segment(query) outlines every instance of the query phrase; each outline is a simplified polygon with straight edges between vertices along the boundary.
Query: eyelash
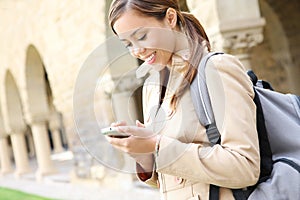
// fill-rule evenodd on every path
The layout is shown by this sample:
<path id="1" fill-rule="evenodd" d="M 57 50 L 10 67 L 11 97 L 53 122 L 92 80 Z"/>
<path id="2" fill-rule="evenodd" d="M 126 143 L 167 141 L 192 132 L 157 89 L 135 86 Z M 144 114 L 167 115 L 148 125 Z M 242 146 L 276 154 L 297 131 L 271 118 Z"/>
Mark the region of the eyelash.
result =
<path id="1" fill-rule="evenodd" d="M 141 41 L 142 41 L 146 39 L 147 38 L 147 34 L 144 34 L 144 35 L 136 40 Z M 132 46 L 132 43 L 128 43 L 128 44 L 124 46 L 127 48 L 128 48 Z"/>
<path id="2" fill-rule="evenodd" d="M 131 43 L 128 44 L 124 46 L 127 48 L 129 48 L 131 45 L 132 47 Z"/>
<path id="3" fill-rule="evenodd" d="M 146 39 L 147 34 L 144 34 L 143 36 L 138 39 L 138 41 L 141 41 Z"/>

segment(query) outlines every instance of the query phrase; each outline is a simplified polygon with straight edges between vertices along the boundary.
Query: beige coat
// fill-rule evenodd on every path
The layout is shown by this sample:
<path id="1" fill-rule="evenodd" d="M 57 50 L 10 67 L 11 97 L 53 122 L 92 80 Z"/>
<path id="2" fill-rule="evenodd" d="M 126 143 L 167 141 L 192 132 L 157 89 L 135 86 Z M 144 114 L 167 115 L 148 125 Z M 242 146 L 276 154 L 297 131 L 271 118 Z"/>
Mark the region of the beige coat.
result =
<path id="1" fill-rule="evenodd" d="M 194 109 L 189 89 L 186 90 L 180 99 L 174 113 L 170 108 L 170 100 L 172 95 L 181 82 L 182 78 L 180 71 L 182 71 L 183 60 L 177 56 L 173 56 L 173 63 L 170 74 L 170 80 L 167 86 L 166 96 L 162 105 L 156 114 L 158 106 L 160 90 L 159 73 L 153 71 L 144 84 L 143 93 L 144 118 L 146 126 L 155 132 L 162 135 L 159 145 L 159 149 L 155 157 L 155 162 L 156 166 L 151 178 L 145 181 L 148 184 L 158 186 L 161 194 L 161 199 L 170 200 L 200 199 L 207 200 L 209 196 L 209 184 L 213 184 L 221 186 L 220 193 L 220 199 L 225 200 L 233 199 L 231 190 L 224 188 L 243 188 L 255 184 L 258 179 L 260 163 L 258 141 L 256 130 L 256 108 L 253 100 L 254 94 L 251 81 L 246 74 L 242 65 L 237 59 L 227 54 L 214 56 L 207 62 L 206 75 L 209 92 L 216 121 L 222 139 L 220 145 L 210 146 L 206 134 L 206 130 L 199 122 Z"/>

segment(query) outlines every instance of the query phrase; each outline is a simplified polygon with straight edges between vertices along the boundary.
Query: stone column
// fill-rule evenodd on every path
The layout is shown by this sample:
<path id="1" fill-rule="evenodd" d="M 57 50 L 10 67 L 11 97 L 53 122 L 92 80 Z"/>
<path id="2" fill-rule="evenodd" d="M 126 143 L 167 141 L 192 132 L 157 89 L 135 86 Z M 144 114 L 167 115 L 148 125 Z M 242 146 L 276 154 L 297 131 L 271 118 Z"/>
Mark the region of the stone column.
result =
<path id="1" fill-rule="evenodd" d="M 7 136 L 1 136 L 0 139 L 0 152 L 1 170 L 1 174 L 5 174 L 9 173 L 13 171 L 12 167 L 12 163 L 10 157 L 10 152 L 8 145 Z"/>
<path id="2" fill-rule="evenodd" d="M 15 175 L 18 177 L 26 173 L 29 173 L 31 170 L 29 165 L 29 161 L 26 147 L 25 136 L 22 132 L 17 132 L 15 131 L 11 134 L 10 134 L 12 145 L 13 151 L 16 167 Z"/>
<path id="3" fill-rule="evenodd" d="M 56 112 L 55 112 L 51 115 L 49 123 L 49 127 L 51 132 L 53 142 L 54 152 L 55 153 L 63 152 L 64 150 L 63 146 L 62 145 L 60 130 L 60 121 L 59 114 Z"/>
<path id="4" fill-rule="evenodd" d="M 34 122 L 31 124 L 31 128 L 33 136 L 35 147 L 37 159 L 38 169 L 36 173 L 37 179 L 39 179 L 46 175 L 51 174 L 56 172 L 56 170 L 53 163 L 51 159 L 51 152 L 50 145 L 47 128 L 45 122 Z"/>

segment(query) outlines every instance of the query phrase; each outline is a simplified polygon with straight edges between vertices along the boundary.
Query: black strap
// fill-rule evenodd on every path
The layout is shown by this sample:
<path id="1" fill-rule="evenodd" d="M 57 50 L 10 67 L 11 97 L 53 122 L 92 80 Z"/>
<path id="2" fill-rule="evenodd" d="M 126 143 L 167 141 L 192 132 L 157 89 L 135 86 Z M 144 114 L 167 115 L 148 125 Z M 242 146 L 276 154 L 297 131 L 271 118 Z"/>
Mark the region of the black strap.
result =
<path id="1" fill-rule="evenodd" d="M 220 187 L 212 184 L 210 184 L 209 196 L 209 200 L 219 200 Z M 216 144 L 220 144 L 221 140 L 221 137 L 219 137 L 217 142 L 216 143 Z"/>
<path id="2" fill-rule="evenodd" d="M 248 70 L 247 73 L 251 80 L 254 86 L 255 84 L 256 86 L 256 84 L 258 80 L 257 76 L 256 75 L 252 70 Z"/>
<path id="3" fill-rule="evenodd" d="M 270 175 L 273 168 L 272 153 L 271 148 L 269 142 L 267 131 L 265 124 L 264 114 L 263 111 L 261 103 L 257 92 L 256 91 L 255 87 L 253 87 L 254 89 L 255 94 L 254 101 L 256 105 L 257 111 L 257 120 L 256 118 L 257 123 L 257 127 L 259 142 L 261 160 L 260 169 L 261 170 L 259 179 L 258 184 L 269 178 Z M 255 73 L 251 70 L 250 69 L 247 73 L 253 83 L 254 86 L 260 85 L 258 86 L 263 88 L 273 90 L 273 89 L 270 84 L 264 81 L 258 80 L 258 79 Z"/>
<path id="4" fill-rule="evenodd" d="M 259 81 L 264 89 L 268 89 L 274 91 L 274 90 L 270 83 L 262 80 L 260 81 Z"/>
<path id="5" fill-rule="evenodd" d="M 269 82 L 264 81 L 262 80 L 258 80 L 258 79 L 256 75 L 252 70 L 248 70 L 247 73 L 251 80 L 254 86 L 258 86 L 264 88 L 264 89 L 268 89 L 274 91 L 274 90 Z"/>
<path id="6" fill-rule="evenodd" d="M 249 196 L 251 193 L 246 189 L 232 189 L 233 197 L 234 195 L 235 200 L 247 200 Z"/>
<path id="7" fill-rule="evenodd" d="M 270 176 L 273 168 L 272 152 L 271 149 L 269 142 L 267 131 L 265 125 L 265 121 L 261 103 L 258 95 L 254 88 L 255 95 L 254 100 L 257 110 L 257 126 L 259 142 L 261 160 L 260 167 L 260 177 L 258 183 L 258 184 Z"/>
<path id="8" fill-rule="evenodd" d="M 210 184 L 209 199 L 210 200 L 219 200 L 219 190 L 220 190 L 219 186 L 214 185 Z"/>
<path id="9" fill-rule="evenodd" d="M 286 164 L 290 166 L 299 172 L 297 173 L 300 173 L 300 166 L 296 163 L 291 160 L 285 158 L 282 158 L 275 160 L 274 163 L 281 162 Z"/>

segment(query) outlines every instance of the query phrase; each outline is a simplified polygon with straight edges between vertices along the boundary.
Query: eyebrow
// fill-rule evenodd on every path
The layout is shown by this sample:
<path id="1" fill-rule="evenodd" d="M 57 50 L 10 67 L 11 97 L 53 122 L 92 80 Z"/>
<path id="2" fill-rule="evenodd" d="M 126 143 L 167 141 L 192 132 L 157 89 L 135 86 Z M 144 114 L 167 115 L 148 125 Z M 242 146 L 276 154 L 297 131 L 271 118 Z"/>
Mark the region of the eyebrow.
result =
<path id="1" fill-rule="evenodd" d="M 142 27 L 141 27 L 137 29 L 132 33 L 131 32 L 130 37 L 134 36 L 136 33 L 142 29 L 144 28 Z M 121 41 L 125 41 L 127 39 L 120 39 Z"/>

